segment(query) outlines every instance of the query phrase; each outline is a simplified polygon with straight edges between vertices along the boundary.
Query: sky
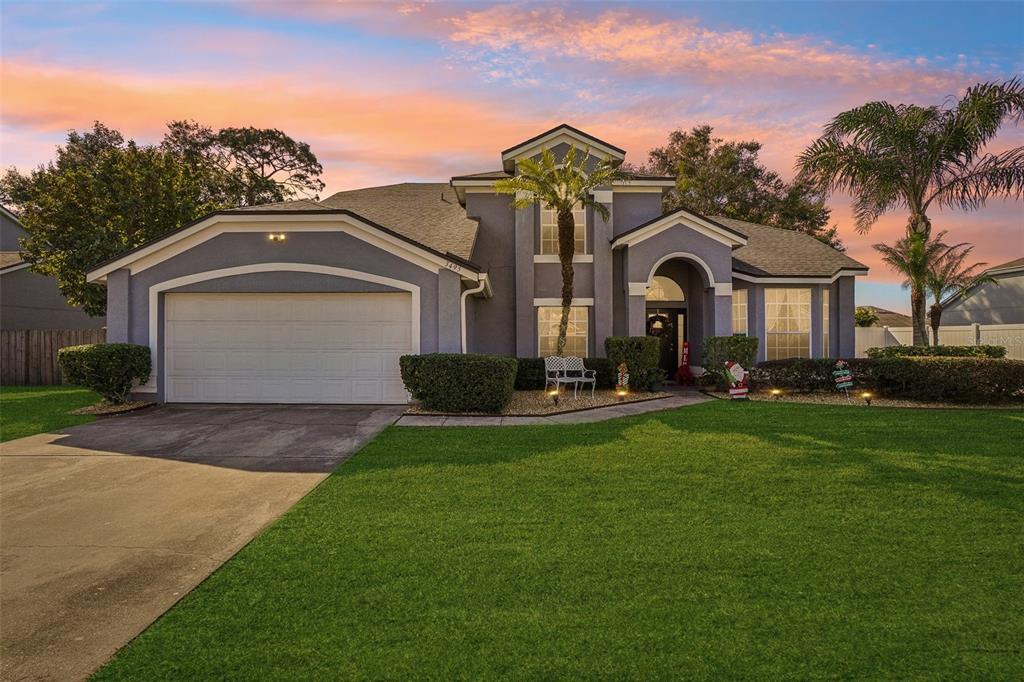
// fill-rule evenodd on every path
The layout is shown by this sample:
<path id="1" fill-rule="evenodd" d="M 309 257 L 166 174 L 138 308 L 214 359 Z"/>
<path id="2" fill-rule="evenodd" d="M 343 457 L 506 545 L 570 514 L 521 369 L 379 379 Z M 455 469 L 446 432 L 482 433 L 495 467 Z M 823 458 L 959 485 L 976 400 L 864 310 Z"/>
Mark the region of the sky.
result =
<path id="1" fill-rule="evenodd" d="M 168 121 L 190 118 L 214 127 L 251 125 L 278 128 L 310 144 L 323 165 L 327 192 L 404 181 L 446 181 L 449 176 L 498 169 L 500 151 L 564 121 L 627 150 L 627 160 L 638 164 L 675 129 L 708 123 L 724 138 L 761 141 L 763 162 L 789 179 L 797 156 L 834 114 L 871 100 L 938 105 L 979 81 L 1006 79 L 1024 72 L 1024 2 L 559 3 L 327 2 L 12 2 L 0 2 L 0 164 L 26 170 L 50 160 L 69 129 L 86 129 L 97 119 L 141 142 L 159 142 Z M 897 276 L 880 263 L 870 245 L 895 240 L 905 230 L 905 213 L 887 213 L 865 236 L 854 232 L 848 196 L 833 196 L 829 202 L 849 254 L 872 268 L 857 284 L 857 302 L 905 312 L 910 304 Z M 949 230 L 949 241 L 975 243 L 977 260 L 996 264 L 1024 255 L 1024 204 L 1001 199 L 974 213 L 933 212 L 935 230 Z M 993 152 L 1024 144 L 1024 125 L 1007 124 L 992 145 Z"/>

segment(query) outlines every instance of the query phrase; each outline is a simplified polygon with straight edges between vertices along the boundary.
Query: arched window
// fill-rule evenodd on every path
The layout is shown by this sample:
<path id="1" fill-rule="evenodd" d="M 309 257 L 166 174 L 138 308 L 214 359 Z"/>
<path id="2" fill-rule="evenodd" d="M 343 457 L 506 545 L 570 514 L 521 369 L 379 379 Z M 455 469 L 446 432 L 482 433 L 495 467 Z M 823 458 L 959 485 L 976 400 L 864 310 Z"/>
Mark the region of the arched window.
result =
<path id="1" fill-rule="evenodd" d="M 657 275 L 653 277 L 652 284 L 647 288 L 646 295 L 646 300 L 651 301 L 685 301 L 685 296 L 680 286 L 670 277 Z"/>

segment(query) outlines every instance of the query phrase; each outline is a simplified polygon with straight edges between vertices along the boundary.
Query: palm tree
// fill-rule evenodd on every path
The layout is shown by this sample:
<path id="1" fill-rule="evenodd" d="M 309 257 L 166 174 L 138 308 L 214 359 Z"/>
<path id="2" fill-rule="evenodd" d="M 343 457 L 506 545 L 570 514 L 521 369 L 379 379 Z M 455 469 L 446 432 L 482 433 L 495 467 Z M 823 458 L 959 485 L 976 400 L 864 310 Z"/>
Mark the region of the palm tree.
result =
<path id="1" fill-rule="evenodd" d="M 985 283 L 998 283 L 995 279 L 983 272 L 987 263 L 978 263 L 966 267 L 966 260 L 975 246 L 962 243 L 947 248 L 930 267 L 926 277 L 926 288 L 931 294 L 933 302 L 929 310 L 929 320 L 932 330 L 934 345 L 939 345 L 939 327 L 943 309 L 942 302 L 945 297 L 956 293 L 961 295 L 974 286 Z"/>
<path id="2" fill-rule="evenodd" d="M 853 194 L 856 230 L 865 234 L 881 215 L 897 207 L 908 210 L 907 235 L 920 234 L 927 239 L 931 234 L 930 208 L 979 209 L 992 197 L 1024 197 L 1024 146 L 994 154 L 983 151 L 1005 120 L 1020 121 L 1024 116 L 1024 84 L 1018 77 L 1002 83 L 982 83 L 969 88 L 961 99 L 949 105 L 925 107 L 876 101 L 839 114 L 826 125 L 823 135 L 802 152 L 797 165 L 800 175 L 826 192 L 841 191 Z M 912 311 L 915 345 L 927 345 L 923 289 L 911 284 Z"/>
<path id="3" fill-rule="evenodd" d="M 911 305 L 913 310 L 923 310 L 925 302 L 924 298 L 930 272 L 933 266 L 950 247 L 942 242 L 946 234 L 944 230 L 933 238 L 926 237 L 922 232 L 913 232 L 897 241 L 895 245 L 876 244 L 872 247 L 880 253 L 884 262 L 904 277 L 902 286 L 911 290 Z M 927 336 L 925 336 L 924 343 L 914 345 L 927 345 Z"/>
<path id="4" fill-rule="evenodd" d="M 589 151 L 578 155 L 575 147 L 570 147 L 562 161 L 558 163 L 550 150 L 544 150 L 538 159 L 523 159 L 516 162 L 517 173 L 515 177 L 496 181 L 495 188 L 498 193 L 514 195 L 513 204 L 516 208 L 529 208 L 539 201 L 545 208 L 556 212 L 559 253 L 562 279 L 562 308 L 555 354 L 560 356 L 564 353 L 569 317 L 574 289 L 574 276 L 573 259 L 575 247 L 575 225 L 573 211 L 576 206 L 590 207 L 605 220 L 610 216 L 606 206 L 594 200 L 593 189 L 610 185 L 612 181 L 626 176 L 618 167 L 618 161 L 603 160 L 591 165 Z"/>

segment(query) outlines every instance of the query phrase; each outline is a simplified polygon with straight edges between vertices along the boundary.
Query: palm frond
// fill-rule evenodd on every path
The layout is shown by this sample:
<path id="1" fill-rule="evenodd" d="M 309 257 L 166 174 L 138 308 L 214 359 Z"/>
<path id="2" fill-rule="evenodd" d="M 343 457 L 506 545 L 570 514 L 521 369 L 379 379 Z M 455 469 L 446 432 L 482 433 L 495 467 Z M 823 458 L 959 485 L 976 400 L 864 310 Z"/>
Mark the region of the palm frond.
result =
<path id="1" fill-rule="evenodd" d="M 926 204 L 933 203 L 943 207 L 951 207 L 969 210 L 984 206 L 988 199 L 995 197 L 1007 197 L 1017 199 L 1024 197 L 1024 145 L 998 154 L 987 154 L 976 160 L 973 164 L 934 189 Z"/>

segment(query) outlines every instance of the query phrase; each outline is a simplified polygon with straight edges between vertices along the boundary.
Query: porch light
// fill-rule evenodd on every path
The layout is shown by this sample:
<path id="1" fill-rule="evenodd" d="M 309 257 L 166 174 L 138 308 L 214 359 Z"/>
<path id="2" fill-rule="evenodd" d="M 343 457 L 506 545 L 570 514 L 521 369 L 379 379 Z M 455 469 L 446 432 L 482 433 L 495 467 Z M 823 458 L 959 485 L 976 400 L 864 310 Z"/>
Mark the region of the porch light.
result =
<path id="1" fill-rule="evenodd" d="M 274 242 L 282 242 L 286 240 L 286 233 L 280 232 L 282 233 L 268 233 L 268 240 Z"/>
<path id="2" fill-rule="evenodd" d="M 871 406 L 872 394 L 869 392 L 864 392 L 860 395 L 864 400 L 867 406 Z"/>

